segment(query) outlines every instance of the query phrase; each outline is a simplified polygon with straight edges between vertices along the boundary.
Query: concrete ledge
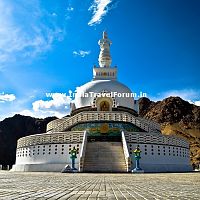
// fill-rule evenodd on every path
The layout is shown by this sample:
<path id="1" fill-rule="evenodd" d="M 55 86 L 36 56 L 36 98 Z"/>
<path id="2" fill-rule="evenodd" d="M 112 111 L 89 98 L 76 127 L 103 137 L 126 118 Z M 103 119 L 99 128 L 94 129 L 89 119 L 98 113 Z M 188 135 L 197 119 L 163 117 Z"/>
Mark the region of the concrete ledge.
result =
<path id="1" fill-rule="evenodd" d="M 61 171 L 66 165 L 70 165 L 71 167 L 71 163 L 61 163 L 59 164 L 27 164 L 13 165 L 11 171 L 31 172 L 61 172 Z M 144 164 L 141 163 L 140 165 L 142 169 L 145 173 L 148 172 L 189 172 L 193 171 L 192 166 L 188 165 L 167 164 L 152 164 L 148 163 Z M 77 164 L 75 166 L 78 170 L 78 164 Z M 136 166 L 132 166 L 132 169 L 136 168 L 134 167 Z"/>
<path id="2" fill-rule="evenodd" d="M 140 163 L 140 167 L 146 172 L 188 172 L 193 171 L 192 167 L 191 165 L 177 164 L 160 164 L 144 163 Z M 136 166 L 132 166 L 132 169 L 136 168 L 134 167 Z"/>
<path id="3" fill-rule="evenodd" d="M 62 164 L 27 164 L 13 165 L 12 169 L 10 170 L 13 171 L 30 172 L 61 172 L 61 171 L 66 165 L 70 165 L 71 167 L 71 163 L 62 163 L 64 164 L 60 163 Z M 78 165 L 75 165 L 76 168 L 78 168 Z"/>
<path id="4" fill-rule="evenodd" d="M 144 170 L 132 170 L 131 173 L 137 173 L 135 174 L 140 173 L 144 173 Z"/>

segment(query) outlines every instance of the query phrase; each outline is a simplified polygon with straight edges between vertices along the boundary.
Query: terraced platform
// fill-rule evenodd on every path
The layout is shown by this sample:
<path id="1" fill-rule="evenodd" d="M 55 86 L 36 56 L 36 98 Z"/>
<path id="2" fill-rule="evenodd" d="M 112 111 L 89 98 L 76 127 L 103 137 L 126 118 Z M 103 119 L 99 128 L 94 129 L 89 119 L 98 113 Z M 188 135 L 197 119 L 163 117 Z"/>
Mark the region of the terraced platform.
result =
<path id="1" fill-rule="evenodd" d="M 37 199 L 44 200 L 64 200 L 68 199 L 73 200 L 80 199 L 84 200 L 87 199 L 94 199 L 105 200 L 109 199 L 114 200 L 114 199 L 121 200 L 125 199 L 136 200 L 152 200 L 156 199 L 163 200 L 169 199 L 194 200 L 199 200 L 200 196 L 200 192 L 199 188 L 200 182 L 200 173 L 187 173 L 145 174 L 90 174 L 84 173 L 72 174 L 50 173 L 21 173 L 0 171 L 0 200 L 33 200 Z"/>

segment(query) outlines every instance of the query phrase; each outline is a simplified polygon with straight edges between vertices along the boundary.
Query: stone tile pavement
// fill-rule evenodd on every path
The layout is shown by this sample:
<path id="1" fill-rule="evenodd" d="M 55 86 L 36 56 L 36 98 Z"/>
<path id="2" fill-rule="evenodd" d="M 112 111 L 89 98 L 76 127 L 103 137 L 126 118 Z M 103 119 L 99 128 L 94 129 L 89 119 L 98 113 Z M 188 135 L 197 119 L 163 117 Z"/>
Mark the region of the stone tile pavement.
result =
<path id="1" fill-rule="evenodd" d="M 82 173 L 72 174 L 50 173 L 42 173 L 36 172 L 32 173 L 28 172 L 22 173 L 4 171 L 0 171 L 0 200 L 47 200 L 65 200 L 67 199 L 74 200 L 78 199 L 83 200 L 87 199 L 112 200 L 116 199 L 121 200 L 127 199 L 130 200 L 152 200 L 156 199 L 163 200 L 169 199 L 184 200 L 189 200 L 191 199 L 200 200 L 200 173 L 182 173 L 138 174 L 96 174 Z"/>

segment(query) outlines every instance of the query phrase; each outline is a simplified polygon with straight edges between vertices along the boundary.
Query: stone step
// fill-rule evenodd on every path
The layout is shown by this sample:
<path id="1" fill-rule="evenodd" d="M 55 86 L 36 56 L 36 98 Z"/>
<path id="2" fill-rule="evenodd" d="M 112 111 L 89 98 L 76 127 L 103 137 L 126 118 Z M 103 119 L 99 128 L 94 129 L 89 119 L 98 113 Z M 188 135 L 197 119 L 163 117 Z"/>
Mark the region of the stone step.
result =
<path id="1" fill-rule="evenodd" d="M 127 162 L 123 159 L 122 158 L 119 162 L 118 158 L 117 160 L 115 159 L 86 159 L 84 160 L 85 164 L 87 162 L 93 162 L 98 163 L 96 162 L 101 163 L 124 163 Z"/>
<path id="2" fill-rule="evenodd" d="M 85 160 L 89 159 L 96 160 L 102 159 L 100 160 L 104 159 L 102 160 L 106 159 L 104 160 L 111 160 L 109 159 L 114 160 L 119 160 L 120 159 L 125 160 L 124 156 L 115 156 L 117 157 L 111 156 L 93 156 L 91 155 L 86 158 L 85 159 Z"/>
<path id="3" fill-rule="evenodd" d="M 96 145 L 96 144 L 104 146 L 109 145 L 109 146 L 114 145 L 121 145 L 121 142 L 88 142 L 88 144 L 92 145 Z"/>
<path id="4" fill-rule="evenodd" d="M 108 163 L 104 164 L 100 163 L 89 162 L 85 162 L 84 165 L 97 165 L 98 163 L 98 166 L 109 166 L 107 165 L 112 166 L 110 165 L 115 166 L 126 166 L 126 164 L 122 163 Z"/>
<path id="5" fill-rule="evenodd" d="M 117 168 L 99 168 L 91 167 L 93 168 L 89 167 L 87 168 L 83 168 L 84 172 L 92 172 L 90 171 L 97 172 L 127 172 L 127 169 L 119 168 L 115 169 Z"/>
<path id="6" fill-rule="evenodd" d="M 92 166 L 105 167 L 126 167 L 126 165 L 122 164 L 117 164 L 119 165 L 115 164 L 113 165 L 111 164 L 104 164 L 106 165 L 100 164 L 97 165 L 93 163 L 87 163 L 83 166 Z"/>
<path id="7" fill-rule="evenodd" d="M 120 147 L 121 149 L 121 145 L 117 146 L 112 145 L 114 146 L 101 146 L 97 145 L 96 148 L 94 144 L 93 146 L 89 146 L 89 148 L 93 148 L 106 149 L 116 149 Z"/>
<path id="8" fill-rule="evenodd" d="M 97 172 L 127 172 L 127 170 L 125 169 L 119 169 L 105 168 L 104 169 L 98 168 L 84 168 L 84 171 L 87 172 L 92 172 L 90 171 Z"/>
<path id="9" fill-rule="evenodd" d="M 120 170 L 106 169 L 86 169 L 83 171 L 88 172 L 108 172 L 112 173 L 115 172 L 120 173 L 124 173 L 128 171 L 124 170 Z"/>
<path id="10" fill-rule="evenodd" d="M 116 152 L 117 153 L 114 152 L 98 152 L 92 153 L 94 152 L 88 153 L 87 151 L 87 155 L 93 155 L 97 156 L 102 155 L 120 155 L 118 156 L 125 155 L 120 152 L 118 153 Z"/>
<path id="11" fill-rule="evenodd" d="M 87 158 L 83 161 L 87 162 L 86 161 L 96 162 L 99 161 L 103 162 L 103 161 L 107 162 L 111 161 L 109 162 L 119 162 L 120 159 L 120 162 L 125 162 L 125 159 L 123 158 L 115 159 L 117 158 L 109 158 L 111 159 L 107 158 Z"/>
<path id="12" fill-rule="evenodd" d="M 125 155 L 123 153 L 119 152 L 113 152 L 109 151 L 111 152 L 106 151 L 108 152 L 98 151 L 94 151 L 96 152 L 86 152 L 88 156 L 89 155 L 97 155 L 95 156 L 102 155 Z"/>
<path id="13" fill-rule="evenodd" d="M 108 150 L 112 149 L 113 150 L 117 150 L 115 151 L 120 150 L 118 149 L 122 147 L 103 147 L 105 148 L 101 147 L 103 148 L 97 147 L 91 147 L 87 148 L 87 150 L 91 150 L 95 149 L 102 150 Z"/>
<path id="14" fill-rule="evenodd" d="M 111 167 L 113 166 L 109 167 L 111 166 L 105 167 L 101 167 L 97 166 L 99 167 L 95 166 L 86 166 L 82 169 L 87 170 L 85 169 L 89 170 L 100 169 L 98 170 L 102 169 L 106 169 L 111 170 L 109 169 L 115 170 L 119 170 L 117 171 L 123 170 L 127 170 L 127 168 L 125 167 Z"/>
<path id="15" fill-rule="evenodd" d="M 94 168 L 103 169 L 126 169 L 126 166 L 101 166 L 91 165 L 87 165 L 83 167 L 85 168 L 89 168 L 94 169 Z"/>
<path id="16" fill-rule="evenodd" d="M 94 153 L 87 153 L 88 156 L 98 156 L 99 157 L 104 155 L 108 156 L 113 156 L 111 155 L 120 156 L 124 156 L 124 154 L 120 153 L 108 153 L 100 152 L 96 152 Z M 106 156 L 104 156 L 104 157 L 105 157 Z"/>
<path id="17" fill-rule="evenodd" d="M 84 163 L 107 163 L 105 164 L 112 163 L 125 163 L 125 161 L 121 161 L 121 162 L 115 160 L 111 161 L 113 160 L 85 160 Z"/>
<path id="18" fill-rule="evenodd" d="M 91 153 L 100 152 L 110 152 L 115 153 L 116 152 L 120 153 L 122 151 L 119 149 L 111 149 L 113 148 L 109 149 L 99 149 L 95 148 L 91 150 L 89 149 L 87 149 L 87 152 L 93 152 Z"/>
<path id="19" fill-rule="evenodd" d="M 114 155 L 117 156 L 121 156 L 125 154 L 119 153 L 116 152 L 116 153 L 111 152 L 113 153 L 109 152 L 110 153 L 106 152 L 96 152 L 94 153 L 90 152 L 92 153 L 87 153 L 87 155 L 95 156 L 99 156 L 102 155 L 100 156 L 105 155 L 110 156 Z"/>
<path id="20" fill-rule="evenodd" d="M 87 143 L 85 157 L 83 168 L 84 171 L 90 172 L 126 172 L 127 170 L 122 144 L 121 142 L 94 142 L 90 143 L 91 142 Z"/>
<path id="21" fill-rule="evenodd" d="M 120 159 L 125 157 L 124 156 L 123 154 L 101 154 L 103 153 L 99 154 L 95 153 L 96 154 L 87 154 L 87 158 L 94 158 L 98 159 L 100 158 L 104 158 L 107 159 L 105 158 L 113 159 L 111 158 L 115 159 L 118 159 L 118 161 L 120 157 Z"/>
<path id="22" fill-rule="evenodd" d="M 87 154 L 89 153 L 86 154 L 91 157 L 91 156 L 94 157 L 107 157 L 105 156 L 110 157 L 114 156 L 118 158 L 119 157 L 124 157 L 124 154 L 119 153 L 121 154 L 117 153 L 101 153 L 95 152 L 97 153 L 92 154 L 94 153 Z"/>

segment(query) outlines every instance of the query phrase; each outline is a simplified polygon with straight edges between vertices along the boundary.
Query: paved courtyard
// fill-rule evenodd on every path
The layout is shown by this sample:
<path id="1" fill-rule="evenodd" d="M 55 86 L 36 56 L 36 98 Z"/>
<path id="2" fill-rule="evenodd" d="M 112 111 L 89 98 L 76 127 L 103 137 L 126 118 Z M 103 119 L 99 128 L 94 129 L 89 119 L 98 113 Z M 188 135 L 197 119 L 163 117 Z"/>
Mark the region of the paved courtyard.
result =
<path id="1" fill-rule="evenodd" d="M 55 199 L 63 200 L 68 199 L 72 200 L 81 199 L 100 199 L 104 200 L 109 199 L 116 199 L 120 200 L 124 199 L 137 200 L 142 200 L 146 199 L 150 200 L 157 199 L 177 199 L 186 200 L 193 199 L 200 200 L 200 173 L 187 173 L 147 174 L 87 174 L 83 173 L 79 174 L 44 173 L 20 173 L 4 171 L 0 171 L 0 200 L 11 200 L 24 199 L 31 200 L 35 199 L 44 200 L 57 200 Z"/>

